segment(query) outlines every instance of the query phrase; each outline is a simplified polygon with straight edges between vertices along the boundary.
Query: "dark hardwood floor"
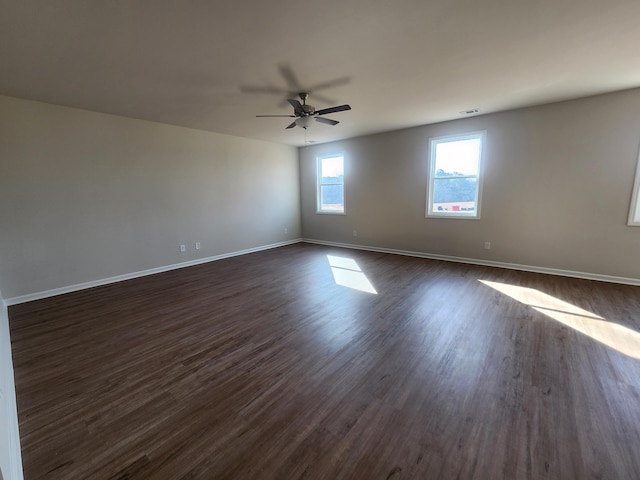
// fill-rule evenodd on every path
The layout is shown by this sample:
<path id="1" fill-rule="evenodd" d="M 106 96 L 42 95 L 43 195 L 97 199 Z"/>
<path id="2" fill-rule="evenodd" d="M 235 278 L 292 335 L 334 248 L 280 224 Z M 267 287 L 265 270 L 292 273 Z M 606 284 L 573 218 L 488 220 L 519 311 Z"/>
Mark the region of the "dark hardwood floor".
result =
<path id="1" fill-rule="evenodd" d="M 9 307 L 25 479 L 549 479 L 640 479 L 640 288 L 582 280 L 305 244 L 298 244 Z M 335 283 L 327 255 L 355 260 L 357 265 L 338 260 L 338 278 L 366 275 L 378 294 L 361 292 Z"/>

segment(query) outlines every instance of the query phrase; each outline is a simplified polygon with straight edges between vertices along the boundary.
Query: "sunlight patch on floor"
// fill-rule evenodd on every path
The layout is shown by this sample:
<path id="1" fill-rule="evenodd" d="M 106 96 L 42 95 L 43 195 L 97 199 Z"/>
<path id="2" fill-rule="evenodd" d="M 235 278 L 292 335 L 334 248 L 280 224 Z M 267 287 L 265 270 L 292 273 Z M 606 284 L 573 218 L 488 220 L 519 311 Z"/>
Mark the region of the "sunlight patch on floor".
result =
<path id="1" fill-rule="evenodd" d="M 342 286 L 368 293 L 377 294 L 377 292 L 369 280 L 354 260 L 350 258 L 326 255 L 336 284 Z"/>
<path id="2" fill-rule="evenodd" d="M 483 280 L 478 281 L 532 308 L 537 311 L 594 339 L 620 352 L 633 358 L 640 359 L 640 333 L 616 323 L 608 321 L 602 317 L 533 288 L 530 288 Z"/>

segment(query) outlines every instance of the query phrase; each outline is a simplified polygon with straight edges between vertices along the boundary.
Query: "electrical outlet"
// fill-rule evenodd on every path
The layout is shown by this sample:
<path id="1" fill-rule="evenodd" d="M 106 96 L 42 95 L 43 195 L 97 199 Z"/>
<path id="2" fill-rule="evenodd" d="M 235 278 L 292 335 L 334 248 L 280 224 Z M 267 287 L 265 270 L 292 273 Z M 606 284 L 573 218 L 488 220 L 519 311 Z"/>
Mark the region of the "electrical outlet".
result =
<path id="1" fill-rule="evenodd" d="M 358 236 L 357 230 L 354 229 L 353 232 L 353 236 L 356 237 Z"/>
<path id="2" fill-rule="evenodd" d="M 186 245 L 182 244 L 180 246 L 180 251 L 181 253 L 185 253 L 186 251 Z"/>
<path id="3" fill-rule="evenodd" d="M 196 250 L 200 250 L 201 248 L 201 243 L 199 242 L 195 242 L 195 248 Z"/>
<path id="4" fill-rule="evenodd" d="M 485 241 L 484 244 L 484 249 L 489 250 L 491 247 L 491 243 L 489 241 Z"/>
<path id="5" fill-rule="evenodd" d="M 284 234 L 288 234 L 288 228 L 284 228 Z"/>

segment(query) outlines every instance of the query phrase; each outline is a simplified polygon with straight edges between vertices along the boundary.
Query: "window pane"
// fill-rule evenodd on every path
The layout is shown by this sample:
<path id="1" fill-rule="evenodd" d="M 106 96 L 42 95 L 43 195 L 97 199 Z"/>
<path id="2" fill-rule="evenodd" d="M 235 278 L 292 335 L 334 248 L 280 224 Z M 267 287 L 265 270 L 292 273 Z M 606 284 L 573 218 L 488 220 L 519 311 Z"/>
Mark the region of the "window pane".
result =
<path id="1" fill-rule="evenodd" d="M 433 204 L 432 209 L 434 213 L 443 212 L 466 212 L 475 213 L 476 209 L 476 202 L 478 183 L 477 178 L 436 178 L 434 181 Z"/>
<path id="2" fill-rule="evenodd" d="M 640 154 L 636 168 L 636 173 L 633 190 L 631 201 L 628 223 L 629 226 L 640 226 Z"/>
<path id="3" fill-rule="evenodd" d="M 321 159 L 321 183 L 343 183 L 343 156 L 338 156 L 336 157 L 329 157 Z"/>
<path id="4" fill-rule="evenodd" d="M 429 174 L 427 192 L 427 206 L 426 217 L 432 216 L 459 218 L 480 218 L 482 147 L 486 132 L 471 132 L 462 134 L 430 139 L 429 168 Z"/>
<path id="5" fill-rule="evenodd" d="M 344 208 L 344 190 L 342 185 L 322 185 L 320 192 L 320 210 L 335 211 L 343 212 Z"/>
<path id="6" fill-rule="evenodd" d="M 317 189 L 318 187 L 317 210 L 320 213 L 335 213 L 344 214 L 345 210 L 344 199 L 344 158 L 342 154 L 336 154 L 331 156 L 323 157 L 318 158 Z"/>
<path id="7" fill-rule="evenodd" d="M 447 141 L 439 142 L 436 144 L 435 177 L 463 175 L 479 175 L 480 151 L 481 142 L 480 138 L 473 138 L 473 139 L 453 141 Z"/>

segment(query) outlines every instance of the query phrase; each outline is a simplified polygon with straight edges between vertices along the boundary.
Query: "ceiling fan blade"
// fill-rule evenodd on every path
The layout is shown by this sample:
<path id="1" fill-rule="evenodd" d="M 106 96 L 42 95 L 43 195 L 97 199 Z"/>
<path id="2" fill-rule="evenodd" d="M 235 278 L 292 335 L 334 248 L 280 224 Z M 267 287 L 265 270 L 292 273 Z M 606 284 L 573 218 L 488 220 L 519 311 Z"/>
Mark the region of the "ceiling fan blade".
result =
<path id="1" fill-rule="evenodd" d="M 324 104 L 330 105 L 336 103 L 336 100 L 326 96 L 313 93 L 313 102 L 315 103 L 320 102 Z"/>
<path id="2" fill-rule="evenodd" d="M 297 116 L 295 115 L 256 115 L 256 117 L 290 117 L 294 118 Z"/>
<path id="3" fill-rule="evenodd" d="M 314 93 L 318 90 L 320 90 L 335 87 L 346 84 L 350 82 L 350 77 L 342 77 L 332 80 L 323 82 L 315 85 L 309 88 L 308 90 L 310 93 Z"/>
<path id="4" fill-rule="evenodd" d="M 278 68 L 282 76 L 290 89 L 296 91 L 301 91 L 301 87 L 296 76 L 290 66 L 286 64 L 281 64 Z"/>
<path id="5" fill-rule="evenodd" d="M 302 106 L 298 100 L 292 99 L 287 99 L 287 100 L 292 107 L 293 105 L 294 110 L 296 114 L 304 115 L 306 113 L 305 112 Z"/>
<path id="6" fill-rule="evenodd" d="M 269 86 L 241 86 L 240 89 L 243 93 L 248 93 L 269 94 L 291 94 L 290 90 L 284 88 Z"/>
<path id="7" fill-rule="evenodd" d="M 337 106 L 319 110 L 315 112 L 318 115 L 323 115 L 325 114 L 351 110 L 351 109 L 350 105 L 346 104 L 345 105 Z"/>
<path id="8" fill-rule="evenodd" d="M 290 129 L 295 127 L 296 126 L 296 122 L 295 121 L 293 122 L 286 127 L 285 129 Z"/>
<path id="9" fill-rule="evenodd" d="M 320 117 L 315 117 L 315 120 L 318 122 L 323 123 L 329 125 L 336 125 L 340 122 L 331 119 Z"/>

